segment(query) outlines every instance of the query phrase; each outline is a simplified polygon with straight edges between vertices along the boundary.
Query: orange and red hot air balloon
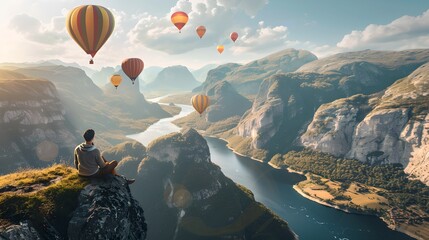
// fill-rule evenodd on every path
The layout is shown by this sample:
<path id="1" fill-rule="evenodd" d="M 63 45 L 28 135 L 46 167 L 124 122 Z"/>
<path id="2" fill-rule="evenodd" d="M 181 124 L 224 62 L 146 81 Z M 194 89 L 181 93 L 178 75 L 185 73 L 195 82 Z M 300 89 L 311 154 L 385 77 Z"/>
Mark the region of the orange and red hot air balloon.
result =
<path id="1" fill-rule="evenodd" d="M 191 99 L 191 103 L 196 111 L 201 115 L 206 109 L 209 105 L 210 104 L 209 97 L 205 95 L 199 94 L 198 95 L 194 95 Z"/>
<path id="2" fill-rule="evenodd" d="M 224 50 L 224 46 L 222 45 L 218 45 L 217 48 L 217 50 L 221 55 Z"/>
<path id="3" fill-rule="evenodd" d="M 121 66 L 123 71 L 131 80 L 134 85 L 135 80 L 140 74 L 143 71 L 144 67 L 144 63 L 141 59 L 137 58 L 128 58 L 123 61 Z"/>
<path id="4" fill-rule="evenodd" d="M 236 41 L 238 38 L 238 33 L 236 32 L 232 32 L 230 35 L 231 40 L 234 42 L 236 42 Z"/>
<path id="5" fill-rule="evenodd" d="M 198 26 L 196 29 L 197 35 L 201 38 L 203 37 L 206 32 L 206 30 L 205 26 Z"/>
<path id="6" fill-rule="evenodd" d="M 98 51 L 104 44 L 111 35 L 115 25 L 115 21 L 112 13 L 108 9 L 101 6 L 93 5 L 83 5 L 78 7 L 77 7 L 70 11 L 66 20 L 66 26 L 70 35 L 76 42 L 86 53 L 91 55 L 90 64 L 93 64 L 93 59 Z"/>
<path id="7" fill-rule="evenodd" d="M 118 74 L 113 74 L 115 75 L 112 75 L 110 80 L 113 86 L 117 89 L 119 85 L 120 85 L 122 81 L 122 77 Z"/>
<path id="8" fill-rule="evenodd" d="M 185 12 L 179 11 L 174 13 L 171 16 L 171 20 L 174 25 L 178 28 L 180 34 L 182 28 L 185 26 L 188 21 L 189 17 L 188 16 Z"/>

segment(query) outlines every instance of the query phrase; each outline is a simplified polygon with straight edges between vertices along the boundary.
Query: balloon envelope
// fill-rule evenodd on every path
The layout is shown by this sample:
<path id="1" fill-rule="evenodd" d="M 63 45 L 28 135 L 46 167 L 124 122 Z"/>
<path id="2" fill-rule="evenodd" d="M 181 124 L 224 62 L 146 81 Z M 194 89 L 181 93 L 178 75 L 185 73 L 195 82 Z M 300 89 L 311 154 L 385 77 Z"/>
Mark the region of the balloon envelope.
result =
<path id="1" fill-rule="evenodd" d="M 206 28 L 204 26 L 200 26 L 196 28 L 197 35 L 201 38 L 203 37 L 206 32 Z"/>
<path id="2" fill-rule="evenodd" d="M 206 95 L 198 94 L 200 95 L 194 95 L 191 99 L 191 103 L 196 111 L 200 114 L 202 114 L 206 109 L 209 105 L 210 104 L 209 99 Z"/>
<path id="3" fill-rule="evenodd" d="M 76 43 L 88 54 L 93 58 L 111 35 L 115 25 L 115 21 L 112 13 L 108 9 L 101 6 L 93 5 L 84 5 L 77 7 L 70 11 L 66 20 L 66 24 L 67 30 Z M 91 58 L 90 65 L 93 61 Z"/>
<path id="4" fill-rule="evenodd" d="M 179 33 L 184 26 L 185 26 L 188 21 L 188 16 L 185 12 L 180 11 L 173 13 L 171 16 L 171 20 L 174 25 L 179 29 Z"/>
<path id="5" fill-rule="evenodd" d="M 134 84 L 135 79 L 138 77 L 143 70 L 144 68 L 144 63 L 141 59 L 137 58 L 128 58 L 123 61 L 121 67 L 125 74 L 132 80 L 133 84 Z"/>
<path id="6" fill-rule="evenodd" d="M 113 86 L 115 86 L 116 89 L 119 85 L 120 85 L 122 81 L 122 77 L 118 74 L 114 74 L 116 75 L 112 75 L 110 80 Z"/>
<path id="7" fill-rule="evenodd" d="M 219 45 L 218 44 L 217 49 L 220 54 L 222 54 L 222 53 L 224 50 L 224 46 L 223 45 Z"/>
<path id="8" fill-rule="evenodd" d="M 238 33 L 236 32 L 232 32 L 230 35 L 231 40 L 234 42 L 238 39 Z"/>

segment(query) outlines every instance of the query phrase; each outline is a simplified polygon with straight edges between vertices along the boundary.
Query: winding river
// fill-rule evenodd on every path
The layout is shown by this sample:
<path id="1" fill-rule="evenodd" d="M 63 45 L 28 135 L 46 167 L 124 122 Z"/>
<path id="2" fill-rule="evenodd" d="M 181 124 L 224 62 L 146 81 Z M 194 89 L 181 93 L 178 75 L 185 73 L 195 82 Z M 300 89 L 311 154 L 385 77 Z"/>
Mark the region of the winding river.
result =
<path id="1" fill-rule="evenodd" d="M 245 186 L 253 192 L 257 201 L 261 202 L 278 215 L 287 221 L 293 230 L 301 240 L 322 240 L 326 239 L 351 240 L 409 240 L 414 239 L 402 233 L 391 230 L 378 217 L 353 214 L 348 214 L 344 212 L 320 205 L 305 198 L 300 195 L 293 189 L 293 185 L 304 179 L 304 177 L 300 175 L 282 170 L 275 169 L 266 164 L 258 162 L 246 157 L 242 157 L 235 154 L 227 147 L 225 141 L 214 138 L 207 137 L 206 139 L 210 150 L 212 163 L 213 162 L 220 166 L 224 174 L 236 182 Z M 187 105 L 176 105 L 182 108 L 181 112 L 174 117 L 163 119 L 152 125 L 144 132 L 127 136 L 142 143 L 146 146 L 151 141 L 162 135 L 178 131 L 181 129 L 170 122 L 187 115 L 193 111 L 192 107 Z M 150 100 L 157 103 L 160 98 Z"/>

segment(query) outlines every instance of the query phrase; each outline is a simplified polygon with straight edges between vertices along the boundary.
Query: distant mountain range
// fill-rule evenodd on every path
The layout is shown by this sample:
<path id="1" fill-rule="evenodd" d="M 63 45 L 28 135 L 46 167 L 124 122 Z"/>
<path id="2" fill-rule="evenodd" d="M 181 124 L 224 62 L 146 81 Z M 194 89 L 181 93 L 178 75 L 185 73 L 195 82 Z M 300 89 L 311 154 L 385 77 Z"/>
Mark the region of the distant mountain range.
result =
<path id="1" fill-rule="evenodd" d="M 4 144 L 0 145 L 0 157 L 3 162 L 11 161 L 15 164 L 7 164 L 0 168 L 0 172 L 8 172 L 19 167 L 36 167 L 48 164 L 38 160 L 35 154 L 38 144 L 55 144 L 58 148 L 58 155 L 49 161 L 71 160 L 70 152 L 80 140 L 82 131 L 89 128 L 95 129 L 98 133 L 97 143 L 101 146 L 106 146 L 123 141 L 125 135 L 145 130 L 148 126 L 147 118 L 151 122 L 171 115 L 162 109 L 157 103 L 148 103 L 138 89 L 138 83 L 132 86 L 131 81 L 125 80 L 117 92 L 111 84 L 105 92 L 95 85 L 82 69 L 60 65 L 43 64 L 40 66 L 24 64 L 21 68 L 18 63 L 13 66 L 7 65 L 5 71 L 0 66 L 0 80 L 2 87 L 0 91 L 0 109 L 2 136 Z M 12 142 L 7 136 L 15 138 Z M 7 128 L 8 134 L 4 134 Z"/>
<path id="2" fill-rule="evenodd" d="M 248 63 L 244 65 L 234 64 L 226 64 L 209 71 L 206 80 L 202 85 L 194 90 L 194 92 L 205 91 L 218 81 L 225 80 L 232 84 L 240 94 L 249 95 L 253 95 L 257 93 L 259 86 L 264 79 L 275 74 L 293 72 L 305 64 L 317 60 L 316 56 L 310 52 L 303 50 L 287 49 Z"/>
<path id="3" fill-rule="evenodd" d="M 195 70 L 192 70 L 191 72 L 194 76 L 196 80 L 200 82 L 204 82 L 206 79 L 209 71 L 217 67 L 219 65 L 213 64 L 209 64 Z"/>
<path id="4" fill-rule="evenodd" d="M 142 92 L 158 95 L 163 95 L 182 92 L 187 92 L 201 84 L 197 81 L 190 71 L 186 67 L 182 66 L 172 66 L 163 69 L 157 76 L 153 81 L 145 85 Z"/>

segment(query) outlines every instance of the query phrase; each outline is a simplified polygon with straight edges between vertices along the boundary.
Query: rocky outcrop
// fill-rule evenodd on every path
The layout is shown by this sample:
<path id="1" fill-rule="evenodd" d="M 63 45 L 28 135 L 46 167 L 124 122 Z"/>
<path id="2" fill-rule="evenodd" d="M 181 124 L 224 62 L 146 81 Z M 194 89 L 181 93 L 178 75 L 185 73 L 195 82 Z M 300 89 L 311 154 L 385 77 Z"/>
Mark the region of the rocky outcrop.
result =
<path id="1" fill-rule="evenodd" d="M 157 76 L 154 81 L 147 84 L 143 89 L 144 93 L 152 93 L 160 95 L 182 92 L 187 92 L 198 86 L 200 84 L 186 67 L 182 66 L 171 66 L 162 70 Z"/>
<path id="2" fill-rule="evenodd" d="M 56 162 L 65 161 L 71 161 L 69 154 L 77 143 L 74 129 L 69 123 L 66 118 L 66 113 L 60 100 L 59 95 L 54 85 L 48 81 L 44 80 L 0 80 L 0 163 L 1 161 L 0 173 L 10 173 L 18 168 L 29 167 L 41 167 L 49 165 Z"/>
<path id="3" fill-rule="evenodd" d="M 65 165 L 55 165 L 48 168 L 28 170 L 11 174 L 0 183 L 1 200 L 0 223 L 0 239 L 26 240 L 30 239 L 45 240 L 53 240 L 68 239 L 72 240 L 97 239 L 103 239 L 142 240 L 146 239 L 147 229 L 143 210 L 133 197 L 125 179 L 111 175 L 103 178 L 95 179 L 78 177 L 76 170 Z"/>
<path id="4" fill-rule="evenodd" d="M 298 145 L 297 139 L 311 121 L 314 113 L 321 104 L 357 94 L 372 94 L 383 90 L 397 80 L 407 76 L 429 60 L 429 50 L 409 50 L 408 51 L 394 52 L 365 51 L 339 54 L 328 58 L 309 63 L 293 73 L 275 75 L 265 80 L 261 85 L 257 96 L 250 111 L 244 115 L 237 127 L 238 135 L 252 140 L 252 147 L 256 149 L 265 149 L 272 153 L 285 152 Z"/>
<path id="5" fill-rule="evenodd" d="M 146 155 L 146 147 L 140 143 L 135 141 L 127 141 L 112 147 L 104 151 L 103 151 L 102 155 L 109 161 L 114 160 L 118 161 L 119 163 L 116 169 L 118 173 L 123 175 L 129 178 L 135 178 L 137 175 L 137 170 L 139 165 L 141 161 Z"/>
<path id="6" fill-rule="evenodd" d="M 248 99 L 237 93 L 235 89 L 226 81 L 221 81 L 213 86 L 212 88 L 207 91 L 207 96 L 209 96 L 211 102 L 209 107 L 206 111 L 206 117 L 207 121 L 211 122 L 215 122 L 223 120 L 232 117 L 236 116 L 240 117 L 251 107 L 251 103 Z"/>
<path id="7" fill-rule="evenodd" d="M 95 239 L 121 239 L 138 240 L 146 238 L 147 227 L 145 221 L 143 210 L 137 201 L 133 199 L 128 185 L 124 179 L 119 177 L 111 177 L 106 179 L 93 180 L 91 184 L 87 185 L 81 192 L 79 198 L 79 206 L 74 212 L 68 226 L 68 239 L 72 240 Z"/>
<path id="8" fill-rule="evenodd" d="M 209 148 L 204 138 L 192 129 L 187 129 L 179 133 L 173 133 L 153 141 L 147 148 L 147 156 L 140 162 L 136 183 L 132 185 L 132 191 L 145 210 L 145 215 L 150 227 L 148 234 L 148 239 L 174 239 L 178 240 L 185 239 L 251 239 L 257 235 L 262 235 L 268 239 L 295 239 L 296 237 L 285 222 L 276 216 L 255 200 L 252 194 L 223 175 L 219 167 L 211 162 Z"/>
<path id="9" fill-rule="evenodd" d="M 206 80 L 203 84 L 201 88 L 193 91 L 202 90 L 207 91 L 207 89 L 212 87 L 214 82 L 216 82 L 224 80 L 229 82 L 240 94 L 247 95 L 252 95 L 258 93 L 258 88 L 262 81 L 272 75 L 283 73 L 293 72 L 305 64 L 317 60 L 316 56 L 310 52 L 303 50 L 287 49 L 282 51 L 275 53 L 261 59 L 253 61 L 247 64 L 241 66 L 228 64 L 229 65 L 222 65 L 215 69 L 210 71 Z"/>
<path id="10" fill-rule="evenodd" d="M 344 99 L 340 99 L 331 103 L 323 105 L 318 109 L 312 122 L 305 133 L 301 138 L 302 145 L 317 150 L 339 156 L 357 159 L 371 164 L 398 163 L 403 165 L 406 173 L 418 178 L 425 183 L 429 185 L 429 94 L 427 90 L 429 86 L 429 64 L 425 64 L 419 68 L 406 78 L 398 81 L 385 91 L 376 95 L 368 96 L 359 95 Z"/>

